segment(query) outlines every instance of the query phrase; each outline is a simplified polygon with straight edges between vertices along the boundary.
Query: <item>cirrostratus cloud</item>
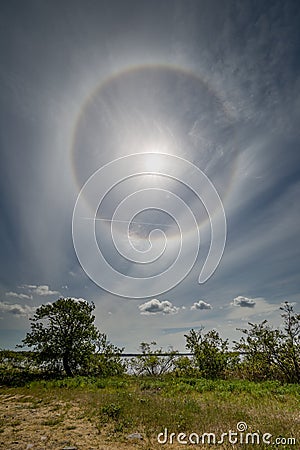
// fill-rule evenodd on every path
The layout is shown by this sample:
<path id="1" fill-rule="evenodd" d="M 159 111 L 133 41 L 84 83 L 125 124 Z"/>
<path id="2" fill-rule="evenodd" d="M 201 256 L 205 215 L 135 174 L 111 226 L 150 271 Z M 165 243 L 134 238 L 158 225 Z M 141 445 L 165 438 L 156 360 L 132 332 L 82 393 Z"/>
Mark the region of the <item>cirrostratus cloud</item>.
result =
<path id="1" fill-rule="evenodd" d="M 179 310 L 179 308 L 175 306 L 169 301 L 165 300 L 166 301 L 161 301 L 157 299 L 152 299 L 138 306 L 139 309 L 141 314 L 145 315 L 164 314 L 176 314 Z"/>
<path id="2" fill-rule="evenodd" d="M 253 299 L 242 296 L 237 296 L 239 297 L 234 298 L 232 302 L 231 303 L 232 306 L 244 307 L 253 308 L 255 307 L 256 303 Z"/>
<path id="3" fill-rule="evenodd" d="M 191 310 L 210 310 L 212 309 L 212 305 L 202 300 L 197 301 L 199 302 L 193 302 L 195 303 L 191 306 Z"/>

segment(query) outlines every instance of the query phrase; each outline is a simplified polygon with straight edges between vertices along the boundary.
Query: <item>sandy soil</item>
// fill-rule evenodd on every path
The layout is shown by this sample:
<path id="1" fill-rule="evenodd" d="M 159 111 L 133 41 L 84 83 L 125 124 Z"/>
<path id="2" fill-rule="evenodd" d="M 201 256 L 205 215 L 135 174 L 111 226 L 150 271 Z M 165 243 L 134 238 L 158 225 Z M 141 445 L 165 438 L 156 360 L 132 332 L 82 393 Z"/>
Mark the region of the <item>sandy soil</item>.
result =
<path id="1" fill-rule="evenodd" d="M 75 447 L 79 450 L 115 450 L 120 449 L 135 450 L 142 449 L 146 450 L 158 447 L 147 440 L 129 440 L 126 435 L 120 439 L 125 442 L 116 442 L 116 437 L 112 436 L 108 427 L 99 430 L 96 425 L 84 417 L 84 412 L 75 404 L 54 403 L 43 404 L 43 402 L 38 403 L 36 399 L 23 395 L 14 396 L 7 394 L 2 394 L 0 398 L 0 448 L 7 450 L 61 450 L 65 447 Z"/>

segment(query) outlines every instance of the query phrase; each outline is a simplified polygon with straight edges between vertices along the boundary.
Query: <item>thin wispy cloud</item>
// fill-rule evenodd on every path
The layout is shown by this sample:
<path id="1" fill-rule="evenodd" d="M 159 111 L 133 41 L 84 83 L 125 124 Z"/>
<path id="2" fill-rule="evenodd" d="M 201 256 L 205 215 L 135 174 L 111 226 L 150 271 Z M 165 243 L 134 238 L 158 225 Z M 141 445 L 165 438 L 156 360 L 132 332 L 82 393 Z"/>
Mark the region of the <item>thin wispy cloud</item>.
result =
<path id="1" fill-rule="evenodd" d="M 112 340 L 122 332 L 128 350 L 136 350 L 137 343 L 149 338 L 165 345 L 184 346 L 182 335 L 164 333 L 163 329 L 185 330 L 203 324 L 206 330 L 215 327 L 232 337 L 239 322 L 280 318 L 279 306 L 283 300 L 299 305 L 300 228 L 299 75 L 298 65 L 300 50 L 299 28 L 300 2 L 256 2 L 252 0 L 221 2 L 185 2 L 142 2 L 127 14 L 121 2 L 103 12 L 103 2 L 78 2 L 75 9 L 60 1 L 59 8 L 50 1 L 46 12 L 33 1 L 29 0 L 31 26 L 27 28 L 29 2 L 20 2 L 17 15 L 13 2 L 5 2 L 0 12 L 4 26 L 0 47 L 3 63 L 0 87 L 0 111 L 5 119 L 1 124 L 1 163 L 0 167 L 1 201 L 0 244 L 1 276 L 0 285 L 1 313 L 5 315 L 7 328 L 15 329 L 17 318 L 23 331 L 27 331 L 24 318 L 30 309 L 55 300 L 62 295 L 95 301 L 98 325 Z M 87 198 L 82 223 L 94 227 L 97 241 L 110 265 L 127 277 L 114 283 L 115 293 L 130 292 L 130 276 L 138 278 L 153 276 L 153 292 L 138 302 L 109 294 L 93 282 L 82 268 L 74 250 L 71 227 L 74 204 L 81 188 L 94 172 L 124 155 L 148 152 L 158 152 L 155 165 L 146 160 L 137 171 L 174 171 L 171 166 L 159 168 L 159 152 L 165 152 L 194 163 L 212 181 L 223 203 L 227 221 L 227 240 L 224 255 L 213 277 L 200 286 L 197 281 L 210 247 L 211 230 L 205 207 L 186 186 L 166 177 L 140 176 L 119 182 L 128 167 L 122 163 L 111 175 L 117 183 L 102 200 L 95 214 Z M 190 227 L 177 229 L 173 218 L 155 210 L 156 205 L 171 207 L 173 202 L 167 190 L 185 202 L 195 214 L 201 237 L 200 251 L 192 270 L 175 287 L 163 294 L 170 267 L 181 249 L 181 236 L 187 247 L 180 254 L 180 263 L 171 279 L 180 281 L 181 271 L 196 246 Z M 111 226 L 115 229 L 120 247 L 143 259 L 143 252 L 162 250 L 162 256 L 149 265 L 126 261 L 113 245 Z M 132 195 L 134 200 L 133 216 L 127 208 L 114 215 L 124 198 Z M 101 278 L 97 257 L 91 258 L 90 247 L 86 246 L 86 254 Z M 176 219 L 186 219 L 185 210 L 173 210 Z M 135 194 L 147 188 L 147 200 Z M 190 172 L 177 170 L 189 182 Z M 150 204 L 151 210 L 135 215 L 136 209 L 143 210 Z M 61 63 L 68 54 L 68 64 Z M 163 188 L 154 194 L 153 187 Z M 150 233 L 156 228 L 163 233 Z"/>

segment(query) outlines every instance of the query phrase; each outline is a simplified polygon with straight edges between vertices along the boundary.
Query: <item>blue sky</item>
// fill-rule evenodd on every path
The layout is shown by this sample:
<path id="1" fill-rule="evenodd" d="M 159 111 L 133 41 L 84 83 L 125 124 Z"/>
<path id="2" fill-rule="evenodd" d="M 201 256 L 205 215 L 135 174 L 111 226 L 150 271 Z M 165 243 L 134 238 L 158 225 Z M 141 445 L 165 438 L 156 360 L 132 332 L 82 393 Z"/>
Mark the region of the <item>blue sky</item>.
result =
<path id="1" fill-rule="evenodd" d="M 300 227 L 299 193 L 300 141 L 300 38 L 299 34 L 300 8 L 298 1 L 161 1 L 28 1 L 1 1 L 0 78 L 0 164 L 1 213 L 0 348 L 14 348 L 29 329 L 29 318 L 38 306 L 64 296 L 88 299 L 96 304 L 96 324 L 114 343 L 134 352 L 142 341 L 155 341 L 162 346 L 184 350 L 184 333 L 191 328 L 217 329 L 223 337 L 236 340 L 239 336 L 238 327 L 267 319 L 276 326 L 280 323 L 280 304 L 285 300 L 299 305 Z M 91 280 L 79 263 L 72 240 L 72 217 L 76 200 L 86 182 L 100 169 L 117 160 L 105 175 L 99 175 L 99 201 L 103 194 L 102 185 L 133 171 L 138 175 L 122 181 L 108 192 L 96 213 L 101 220 L 93 222 L 98 245 L 111 267 L 125 275 L 125 282 L 105 275 L 85 240 L 83 225 L 95 216 L 92 199 L 84 195 L 83 206 L 87 219 L 80 224 L 78 236 L 92 270 L 114 293 L 108 292 Z M 197 282 L 210 246 L 212 234 L 206 207 L 187 186 L 194 176 L 177 157 L 199 167 L 217 190 L 226 215 L 227 236 L 224 254 L 213 275 L 203 285 Z M 192 270 L 180 281 L 180 271 L 195 252 L 196 243 L 186 207 L 194 214 L 200 236 L 200 247 Z M 167 272 L 180 246 L 180 237 L 186 245 L 171 280 L 174 287 L 164 293 Z M 148 284 L 156 295 L 145 295 L 147 283 L 139 285 L 135 299 L 121 295 L 135 290 L 134 277 L 149 278 L 163 274 Z M 215 225 L 214 239 L 219 242 L 222 216 L 219 206 L 214 204 L 212 214 Z M 142 264 L 130 263 L 113 248 L 116 242 L 122 250 L 142 259 Z M 141 165 L 125 158 L 130 154 L 142 155 Z M 128 241 L 128 216 L 144 209 L 130 225 Z M 155 262 L 145 265 L 151 243 Z M 115 210 L 124 221 L 111 222 Z M 209 199 L 210 187 L 204 186 L 202 195 Z M 155 152 L 155 158 L 149 162 L 148 152 Z M 114 225 L 114 242 L 111 236 L 110 223 Z M 168 176 L 175 172 L 180 181 Z"/>

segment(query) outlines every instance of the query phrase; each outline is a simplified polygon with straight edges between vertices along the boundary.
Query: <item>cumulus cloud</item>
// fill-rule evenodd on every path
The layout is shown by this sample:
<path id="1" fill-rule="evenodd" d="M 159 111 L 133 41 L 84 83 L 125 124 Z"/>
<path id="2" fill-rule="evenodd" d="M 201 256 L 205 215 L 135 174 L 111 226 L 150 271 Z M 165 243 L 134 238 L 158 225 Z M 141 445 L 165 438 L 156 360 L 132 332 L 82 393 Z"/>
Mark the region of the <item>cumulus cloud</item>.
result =
<path id="1" fill-rule="evenodd" d="M 81 302 L 88 303 L 87 300 L 86 300 L 82 298 L 71 297 L 71 299 L 75 301 L 76 302 L 80 303 Z"/>
<path id="2" fill-rule="evenodd" d="M 175 306 L 169 301 L 165 300 L 166 301 L 161 301 L 157 299 L 152 299 L 138 306 L 141 313 L 141 314 L 145 315 L 156 314 L 176 314 L 179 310 L 179 308 Z"/>
<path id="3" fill-rule="evenodd" d="M 61 294 L 57 291 L 52 291 L 49 287 L 48 285 L 24 285 L 24 288 L 26 288 L 33 294 L 41 296 L 59 295 Z"/>
<path id="4" fill-rule="evenodd" d="M 200 300 L 197 302 L 193 302 L 195 303 L 191 306 L 191 310 L 211 310 L 212 308 L 211 304 L 204 302 L 206 301 Z"/>
<path id="5" fill-rule="evenodd" d="M 9 297 L 12 297 L 20 299 L 32 299 L 32 295 L 30 295 L 22 293 L 18 293 L 10 291 L 9 293 L 8 291 L 5 295 Z"/>
<path id="6" fill-rule="evenodd" d="M 16 316 L 26 316 L 30 315 L 34 313 L 36 309 L 36 307 L 27 305 L 13 304 L 6 303 L 1 301 L 0 304 L 0 313 L 7 313 Z"/>
<path id="7" fill-rule="evenodd" d="M 252 299 L 243 296 L 239 296 L 235 298 L 234 297 L 233 302 L 231 302 L 232 307 L 233 306 L 246 307 L 250 308 L 254 308 L 256 304 L 256 302 Z"/>

